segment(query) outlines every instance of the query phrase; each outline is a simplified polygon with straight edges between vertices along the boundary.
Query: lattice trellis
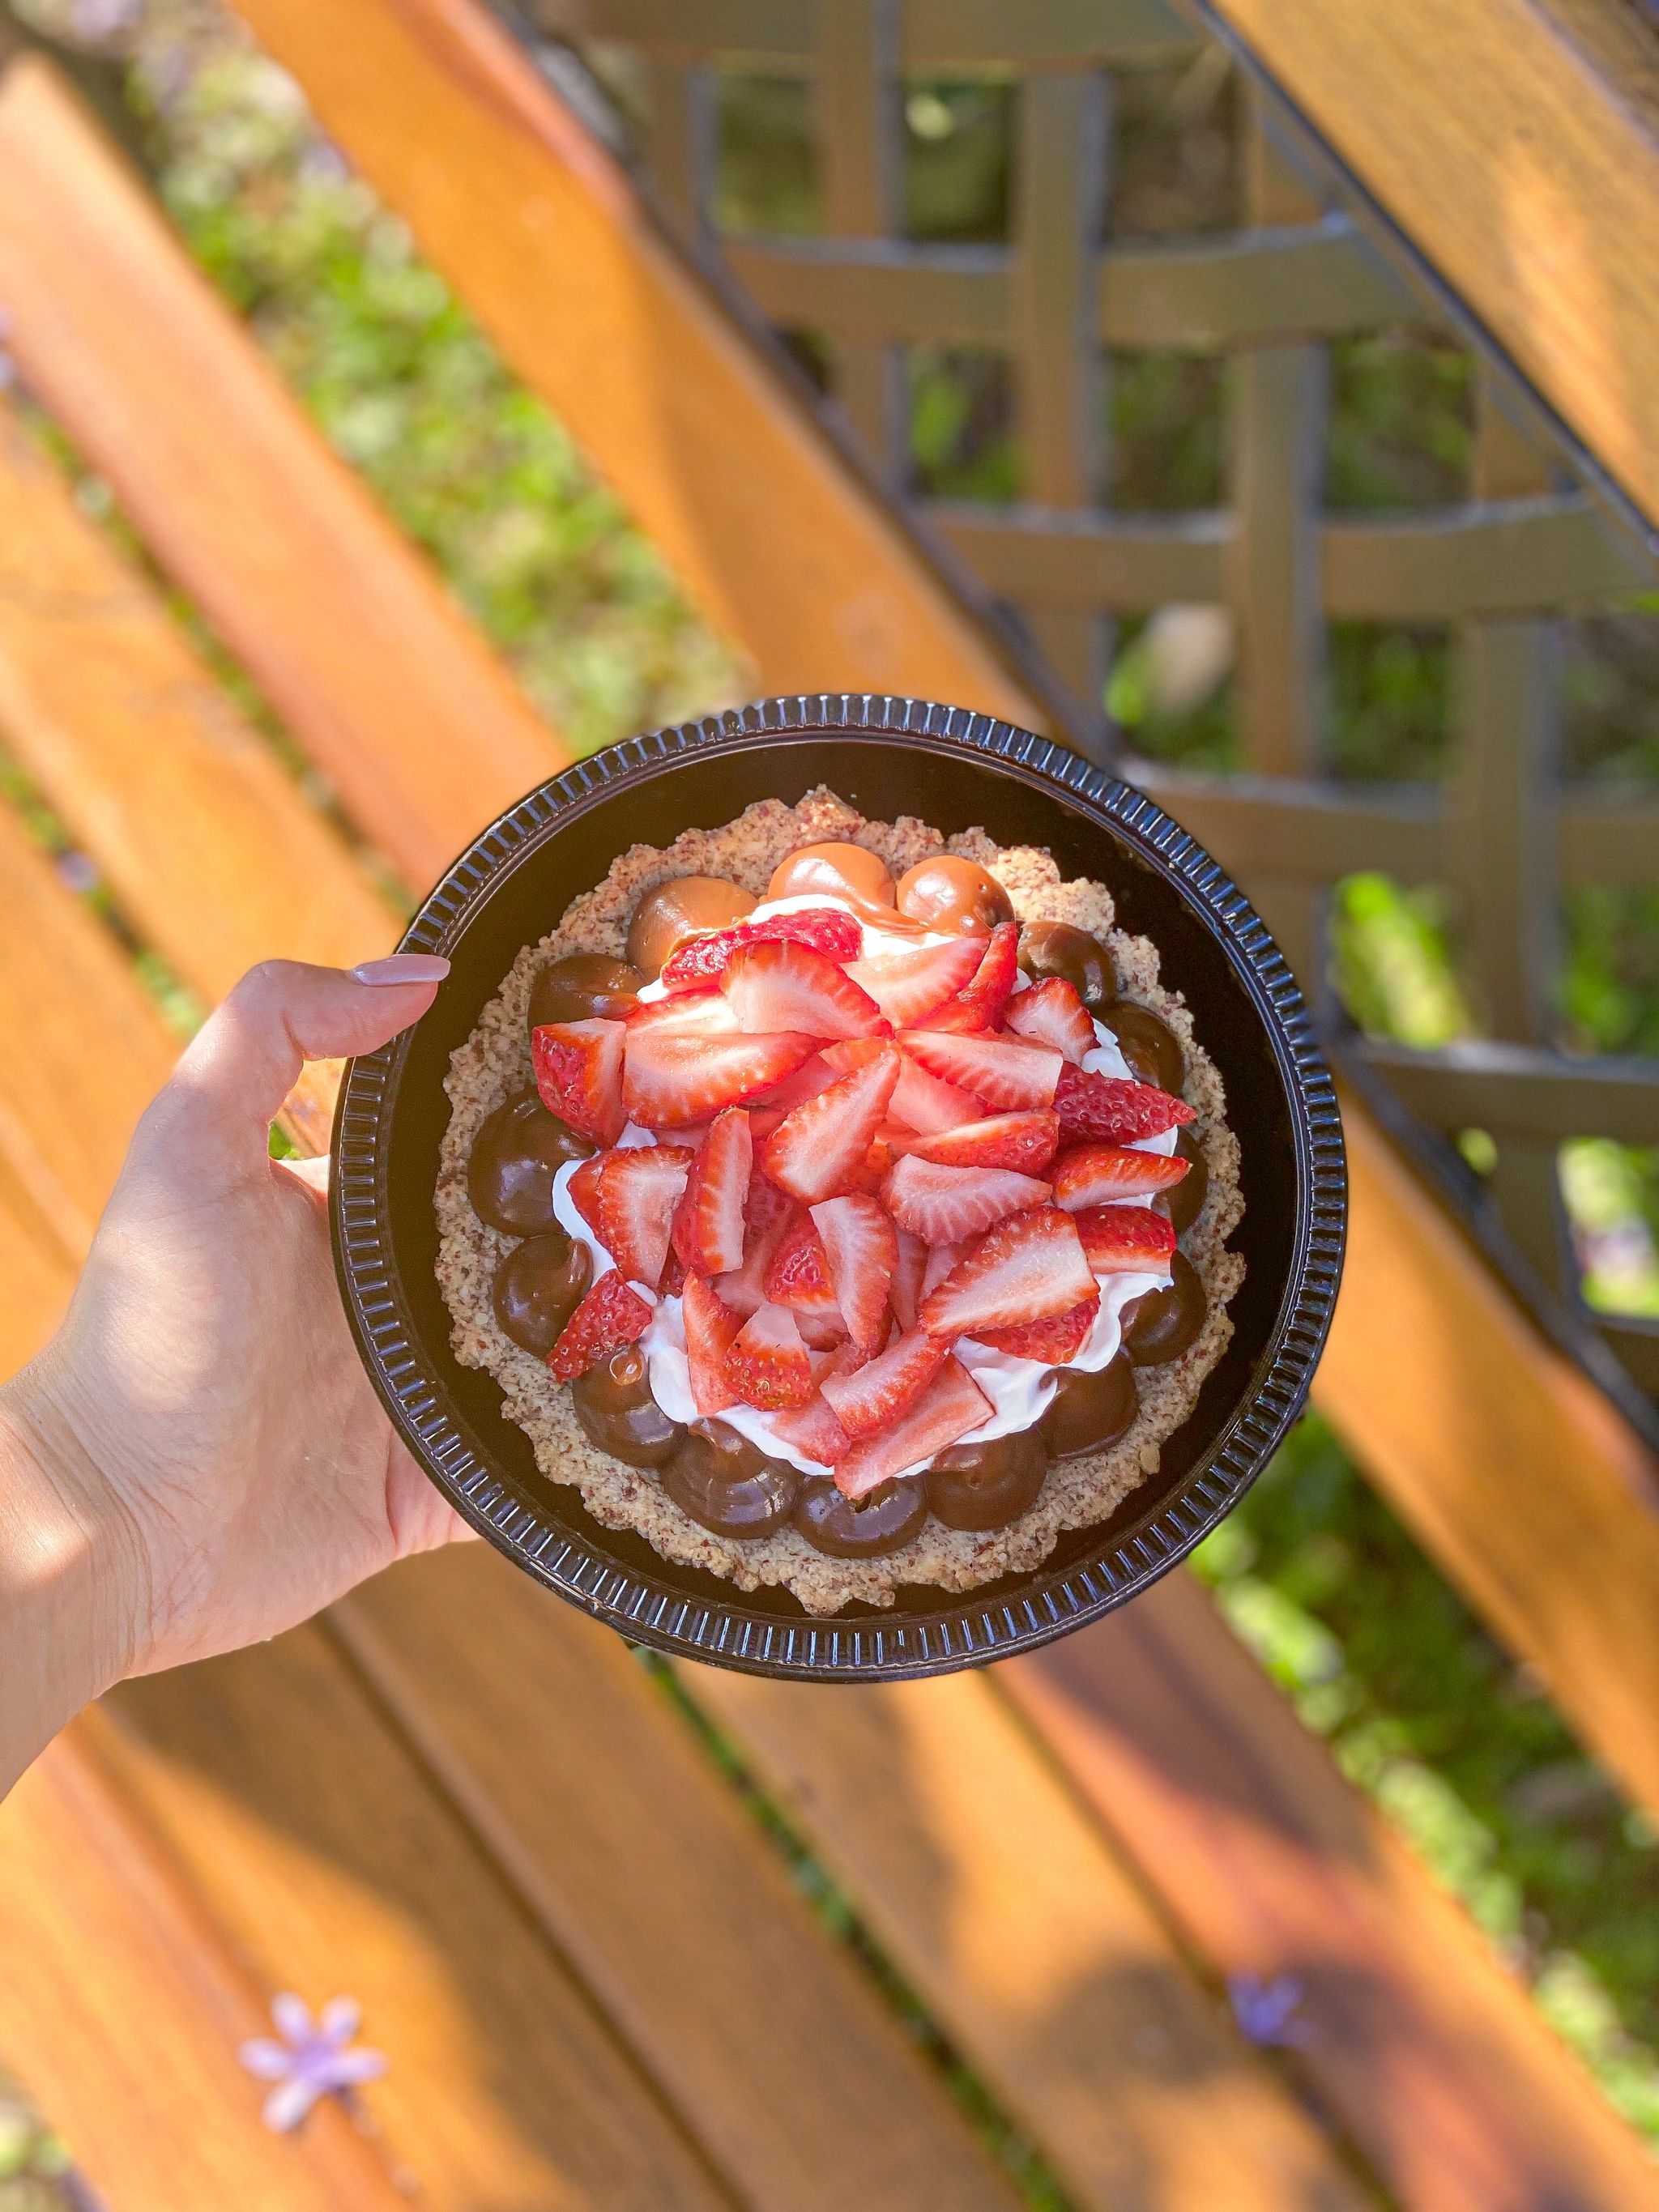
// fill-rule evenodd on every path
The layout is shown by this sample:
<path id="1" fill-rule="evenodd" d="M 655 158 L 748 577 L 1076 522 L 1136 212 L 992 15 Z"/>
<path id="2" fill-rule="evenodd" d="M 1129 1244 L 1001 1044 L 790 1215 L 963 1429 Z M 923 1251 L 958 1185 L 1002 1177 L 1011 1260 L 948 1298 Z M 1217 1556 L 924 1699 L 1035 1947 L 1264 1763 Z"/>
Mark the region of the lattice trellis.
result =
<path id="1" fill-rule="evenodd" d="M 1177 603 L 1224 603 L 1236 623 L 1239 774 L 1200 778 L 1126 757 L 1124 768 L 1205 840 L 1249 888 L 1331 1024 L 1326 913 L 1331 885 L 1360 868 L 1453 887 L 1460 896 L 1468 986 L 1489 1041 L 1429 1054 L 1349 1039 L 1409 1109 L 1438 1131 L 1487 1130 L 1497 1146 L 1490 1189 L 1512 1243 L 1551 1286 L 1577 1294 L 1557 1173 L 1558 1145 L 1576 1135 L 1659 1143 L 1659 1066 L 1644 1060 L 1570 1057 L 1556 1047 L 1559 902 L 1582 884 L 1659 888 L 1659 795 L 1565 780 L 1559 617 L 1654 585 L 1659 562 L 1597 500 L 1591 472 L 1497 362 L 1482 366 L 1468 497 L 1455 507 L 1364 517 L 1322 507 L 1330 342 L 1394 325 L 1445 324 L 1449 306 L 1361 225 L 1345 182 L 1258 87 L 1247 88 L 1241 186 L 1247 228 L 1187 240 L 1117 236 L 1109 218 L 1114 95 L 1123 72 L 1193 55 L 1194 27 L 1158 0 L 532 0 L 539 27 L 568 40 L 622 46 L 638 58 L 653 110 L 647 157 L 659 197 L 686 236 L 718 247 L 727 271 L 771 324 L 834 339 L 833 394 L 876 471 L 907 495 L 906 348 L 927 343 L 997 351 L 1010 362 L 1024 496 L 1012 507 L 911 499 L 917 515 L 1018 618 L 1071 698 L 1073 740 L 1109 755 L 1118 743 L 1099 709 L 1115 620 Z M 1146 348 L 1231 355 L 1225 506 L 1149 515 L 1102 504 L 1102 386 L 1109 356 Z M 1355 783 L 1334 775 L 1325 668 L 1330 622 L 1450 624 L 1455 683 L 1453 765 L 1440 783 Z M 1012 186 L 1006 242 L 939 246 L 901 235 L 905 82 L 984 73 L 1012 85 Z M 714 240 L 718 69 L 804 75 L 810 82 L 824 235 Z M 1659 1325 L 1595 1316 L 1596 1323 L 1642 1385 L 1659 1390 Z"/>

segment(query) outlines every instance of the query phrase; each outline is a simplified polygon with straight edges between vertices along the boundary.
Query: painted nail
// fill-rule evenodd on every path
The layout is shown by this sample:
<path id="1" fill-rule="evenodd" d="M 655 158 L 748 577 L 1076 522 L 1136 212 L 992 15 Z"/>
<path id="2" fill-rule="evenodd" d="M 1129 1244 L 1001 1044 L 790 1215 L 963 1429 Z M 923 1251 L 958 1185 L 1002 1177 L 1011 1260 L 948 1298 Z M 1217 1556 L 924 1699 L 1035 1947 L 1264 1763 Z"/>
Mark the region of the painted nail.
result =
<path id="1" fill-rule="evenodd" d="M 372 986 L 433 983 L 442 981 L 450 972 L 450 962 L 441 956 L 415 952 L 395 954 L 361 964 L 349 971 L 356 981 Z"/>

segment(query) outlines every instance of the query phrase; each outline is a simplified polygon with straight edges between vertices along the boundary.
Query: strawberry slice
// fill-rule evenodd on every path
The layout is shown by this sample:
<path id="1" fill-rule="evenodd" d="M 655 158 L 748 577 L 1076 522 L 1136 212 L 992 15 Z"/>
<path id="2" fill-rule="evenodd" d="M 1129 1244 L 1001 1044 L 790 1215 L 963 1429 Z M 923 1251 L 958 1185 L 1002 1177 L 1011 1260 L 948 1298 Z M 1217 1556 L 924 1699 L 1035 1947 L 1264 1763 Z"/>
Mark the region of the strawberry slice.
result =
<path id="1" fill-rule="evenodd" d="M 948 1165 L 991 1167 L 1015 1170 L 1029 1175 L 1041 1175 L 1053 1158 L 1060 1141 L 1059 1116 L 1049 1109 L 1038 1109 L 973 1121 L 924 1138 L 908 1147 L 920 1158 Z"/>
<path id="2" fill-rule="evenodd" d="M 1098 1043 L 1093 1021 L 1073 986 L 1063 978 L 1051 975 L 1011 996 L 1003 1012 L 1004 1026 L 1024 1038 L 1055 1048 L 1073 1064 L 1079 1065 Z"/>
<path id="3" fill-rule="evenodd" d="M 931 1382 L 889 1428 L 859 1440 L 836 1469 L 836 1482 L 845 1496 L 854 1498 L 866 1494 L 909 1467 L 922 1466 L 988 1419 L 994 1409 L 966 1370 L 953 1358 L 947 1358 Z"/>
<path id="4" fill-rule="evenodd" d="M 905 1054 L 928 1073 L 985 1102 L 986 1105 L 1007 1110 L 1047 1107 L 1054 1101 L 1056 1087 L 1066 1064 L 1054 1048 L 973 1033 L 961 1034 L 913 1030 L 903 1032 L 898 1040 Z"/>
<path id="5" fill-rule="evenodd" d="M 807 945 L 787 939 L 752 942 L 736 947 L 721 976 L 720 989 L 729 1000 L 742 1028 L 750 1034 L 796 1030 L 832 1039 L 851 1039 L 886 1033 L 890 1027 L 873 999 L 836 963 Z"/>
<path id="6" fill-rule="evenodd" d="M 532 1031 L 532 1061 L 537 1088 L 544 1105 L 573 1127 L 605 1146 L 614 1145 L 627 1122 L 623 1089 L 625 1026 L 621 1023 L 585 1018 L 573 1023 L 544 1025 Z"/>
<path id="7" fill-rule="evenodd" d="M 880 1056 L 886 1041 L 883 1036 L 872 1036 L 837 1041 L 823 1047 L 816 1063 L 829 1070 L 832 1077 L 848 1073 Z"/>
<path id="8" fill-rule="evenodd" d="M 951 1166 L 929 1161 L 912 1153 L 901 1159 L 885 1178 L 881 1198 L 900 1226 L 931 1244 L 958 1242 L 979 1233 L 1003 1217 L 1036 1206 L 1050 1196 L 1048 1183 L 1009 1170 Z"/>
<path id="9" fill-rule="evenodd" d="M 914 1025 L 963 989 L 974 977 L 983 957 L 982 940 L 963 936 L 932 945 L 854 960 L 847 972 L 877 1003 L 882 1014 L 896 1027 Z"/>
<path id="10" fill-rule="evenodd" d="M 849 1340 L 814 1364 L 816 1389 L 804 1407 L 773 1416 L 772 1429 L 777 1438 L 824 1466 L 833 1467 L 846 1456 L 851 1447 L 850 1439 L 822 1392 L 825 1379 L 845 1373 L 863 1363 L 863 1356 Z"/>
<path id="11" fill-rule="evenodd" d="M 821 1386 L 823 1395 L 849 1437 L 855 1440 L 890 1426 L 937 1374 L 948 1353 L 949 1346 L 917 1328 L 901 1336 L 880 1355 L 849 1372 L 827 1376 Z"/>
<path id="12" fill-rule="evenodd" d="M 783 1080 L 817 1050 L 818 1040 L 804 1033 L 788 1032 L 758 1036 L 685 1035 L 657 1026 L 629 1035 L 627 1041 L 621 1094 L 629 1116 L 644 1127 L 655 1128 L 700 1121 Z"/>
<path id="13" fill-rule="evenodd" d="M 1062 1315 L 1007 1328 L 980 1329 L 975 1340 L 1011 1355 L 1059 1365 L 1074 1359 L 1088 1339 L 1099 1310 L 1098 1295 Z"/>
<path id="14" fill-rule="evenodd" d="M 984 1109 L 979 1098 L 931 1073 L 907 1055 L 903 1060 L 890 1109 L 894 1118 L 924 1133 L 937 1133 L 981 1117 Z"/>
<path id="15" fill-rule="evenodd" d="M 736 950 L 741 945 L 766 941 L 795 941 L 809 946 L 831 960 L 843 964 L 857 958 L 862 942 L 861 925 L 853 917 L 837 908 L 809 908 L 737 924 L 685 939 L 675 949 L 662 969 L 659 979 L 670 993 L 719 981 Z"/>
<path id="16" fill-rule="evenodd" d="M 856 1187 L 876 1130 L 885 1114 L 898 1075 L 900 1060 L 896 1049 L 886 1045 L 878 1054 L 838 1079 L 816 1097 L 793 1109 L 766 1142 L 761 1159 L 765 1173 L 792 1195 L 810 1205 Z"/>
<path id="17" fill-rule="evenodd" d="M 672 1218 L 696 1154 L 680 1146 L 651 1146 L 615 1150 L 606 1154 L 596 1182 L 599 1237 L 625 1279 L 655 1288 L 659 1285 L 668 1251 Z"/>
<path id="18" fill-rule="evenodd" d="M 696 1152 L 672 1224 L 672 1247 L 686 1270 L 716 1275 L 740 1267 L 744 1257 L 746 1199 L 752 1166 L 753 1139 L 746 1112 L 734 1106 L 717 1115 Z"/>
<path id="19" fill-rule="evenodd" d="M 1075 1219 L 1055 1207 L 1043 1205 L 998 1223 L 969 1251 L 951 1274 L 924 1297 L 919 1316 L 922 1327 L 933 1334 L 947 1339 L 987 1328 L 1006 1328 L 1065 1313 L 1095 1293 L 1095 1285 Z"/>
<path id="20" fill-rule="evenodd" d="M 920 1297 L 922 1302 L 937 1285 L 945 1279 L 965 1256 L 969 1246 L 964 1243 L 945 1243 L 927 1248 L 927 1255 L 921 1281 Z"/>
<path id="21" fill-rule="evenodd" d="M 755 1110 L 776 1113 L 772 1126 L 794 1107 L 821 1093 L 843 1070 L 831 1065 L 823 1052 L 811 1056 L 782 1081 L 769 1088 L 755 1103 Z"/>
<path id="22" fill-rule="evenodd" d="M 603 1242 L 599 1205 L 599 1182 L 608 1153 L 598 1152 L 583 1161 L 572 1176 L 566 1188 L 573 1204 L 596 1238 Z"/>
<path id="23" fill-rule="evenodd" d="M 627 1018 L 626 1026 L 630 1036 L 656 1029 L 681 1034 L 737 1035 L 743 1028 L 737 1013 L 717 985 L 639 1003 Z"/>
<path id="24" fill-rule="evenodd" d="M 898 1255 L 889 1286 L 890 1304 L 902 1330 L 915 1328 L 930 1249 L 923 1241 L 902 1228 L 895 1226 Z"/>
<path id="25" fill-rule="evenodd" d="M 684 1329 L 690 1388 L 699 1417 L 708 1418 L 719 1413 L 735 1401 L 726 1375 L 725 1358 L 743 1323 L 741 1318 L 725 1304 L 712 1284 L 699 1273 L 687 1275 L 682 1294 L 682 1318 Z"/>
<path id="26" fill-rule="evenodd" d="M 1195 1117 L 1193 1107 L 1155 1086 L 1127 1079 L 1113 1078 L 1062 1064 L 1053 1100 L 1066 1137 L 1087 1139 L 1122 1146 L 1185 1125 Z"/>
<path id="27" fill-rule="evenodd" d="M 765 1300 L 764 1283 L 773 1256 L 798 1213 L 793 1200 L 761 1174 L 751 1174 L 745 1207 L 744 1248 L 741 1267 L 718 1279 L 720 1296 L 740 1316 L 748 1316 Z"/>
<path id="28" fill-rule="evenodd" d="M 1056 1164 L 1052 1176 L 1055 1204 L 1073 1213 L 1117 1200 L 1151 1194 L 1179 1182 L 1188 1171 L 1188 1163 L 1182 1158 L 1104 1144 L 1076 1146 L 1066 1152 Z"/>
<path id="29" fill-rule="evenodd" d="M 610 1352 L 639 1340 L 651 1322 L 654 1304 L 630 1284 L 619 1269 L 611 1269 L 594 1282 L 573 1312 L 549 1355 L 549 1366 L 556 1377 L 567 1382 L 588 1370 Z"/>
<path id="30" fill-rule="evenodd" d="M 804 1406 L 812 1395 L 814 1386 L 811 1361 L 793 1314 L 785 1307 L 763 1302 L 744 1322 L 726 1353 L 724 1378 L 738 1400 L 763 1410 L 777 1411 Z"/>
<path id="31" fill-rule="evenodd" d="M 810 1217 L 822 1241 L 836 1302 L 852 1340 L 866 1356 L 877 1351 L 887 1326 L 889 1287 L 899 1261 L 897 1230 L 877 1199 L 864 1193 L 831 1198 L 811 1207 Z"/>
<path id="32" fill-rule="evenodd" d="M 1018 924 L 1011 922 L 997 925 L 988 939 L 980 963 L 969 981 L 951 999 L 927 1016 L 917 1019 L 913 1026 L 932 1030 L 965 1032 L 994 1030 L 1018 977 Z"/>
<path id="33" fill-rule="evenodd" d="M 842 1326 L 842 1316 L 836 1297 L 825 1249 L 817 1226 L 809 1216 L 802 1214 L 793 1222 L 779 1243 L 766 1273 L 763 1287 L 765 1300 L 789 1307 L 792 1310 Z"/>
<path id="34" fill-rule="evenodd" d="M 1125 1272 L 1168 1273 L 1177 1236 L 1171 1220 L 1147 1206 L 1105 1206 L 1066 1217 L 1074 1219 L 1091 1273 L 1097 1276 Z"/>

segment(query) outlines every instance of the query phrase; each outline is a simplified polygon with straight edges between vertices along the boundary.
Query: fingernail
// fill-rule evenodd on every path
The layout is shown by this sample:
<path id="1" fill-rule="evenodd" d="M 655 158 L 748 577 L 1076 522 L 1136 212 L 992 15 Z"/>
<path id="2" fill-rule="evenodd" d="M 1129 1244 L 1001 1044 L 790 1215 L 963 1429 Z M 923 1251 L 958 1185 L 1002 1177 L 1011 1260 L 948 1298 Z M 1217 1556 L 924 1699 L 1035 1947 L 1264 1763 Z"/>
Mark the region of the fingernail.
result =
<path id="1" fill-rule="evenodd" d="M 373 986 L 418 984 L 441 981 L 450 973 L 450 961 L 441 956 L 416 952 L 393 954 L 358 965 L 349 972 L 361 983 Z"/>

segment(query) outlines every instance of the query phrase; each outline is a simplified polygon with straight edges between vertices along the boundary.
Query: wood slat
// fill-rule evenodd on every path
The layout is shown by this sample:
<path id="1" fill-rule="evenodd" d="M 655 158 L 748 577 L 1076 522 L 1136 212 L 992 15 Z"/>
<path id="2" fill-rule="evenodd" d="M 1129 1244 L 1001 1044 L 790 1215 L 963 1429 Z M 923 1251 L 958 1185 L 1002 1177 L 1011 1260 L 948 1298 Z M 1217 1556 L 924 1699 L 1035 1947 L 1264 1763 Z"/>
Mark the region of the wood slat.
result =
<path id="1" fill-rule="evenodd" d="M 997 1686 L 1035 1724 L 1068 1777 L 1195 1947 L 1227 1972 L 1297 1978 L 1308 2035 L 1293 2060 L 1373 2160 L 1393 2201 L 1411 2212 L 1635 2212 L 1659 2204 L 1659 2170 L 1544 2025 L 1521 1988 L 1496 1962 L 1467 1919 L 1347 1784 L 1189 1577 L 1178 1571 L 1102 1625 L 994 1671 Z"/>
<path id="2" fill-rule="evenodd" d="M 5 1255 L 0 1272 L 0 1382 L 10 1377 L 36 1353 L 47 1340 L 66 1310 L 74 1279 L 74 1264 L 45 1212 L 30 1194 L 9 1159 L 0 1152 L 0 1249 Z"/>
<path id="3" fill-rule="evenodd" d="M 347 964 L 390 948 L 396 929 L 389 909 L 196 655 L 157 592 L 78 509 L 66 482 L 0 398 L 0 741 L 27 769 L 55 811 L 89 848 L 127 918 L 195 988 L 216 997 L 255 961 L 274 956 Z"/>
<path id="4" fill-rule="evenodd" d="M 103 1703 L 100 1741 L 117 1782 L 152 1823 L 191 1889 L 266 1989 L 295 1988 L 314 2005 L 343 1990 L 362 2001 L 364 2039 L 388 2056 L 386 2075 L 362 2093 L 388 2156 L 422 2205 L 473 2212 L 481 2205 L 562 2212 L 724 2212 L 731 2205 L 591 2002 L 319 1627 L 312 1625 L 247 1652 L 125 1685 Z"/>
<path id="5" fill-rule="evenodd" d="M 1238 35 L 1654 525 L 1659 525 L 1659 391 L 1650 368 L 1659 336 L 1659 263 L 1629 242 L 1653 238 L 1659 225 L 1659 68 L 1650 34 L 1618 0 L 1409 0 L 1385 8 L 1330 7 L 1325 0 L 1205 0 L 1195 12 Z"/>
<path id="6" fill-rule="evenodd" d="M 720 628 L 749 650 L 763 690 L 865 689 L 933 696 L 1029 720 L 1030 707 L 970 619 L 947 599 L 924 563 L 869 506 L 854 478 L 806 414 L 781 398 L 769 370 L 646 216 L 613 159 L 587 134 L 489 12 L 459 0 L 358 0 L 349 40 L 309 0 L 248 0 L 239 9 L 258 38 L 302 81 L 324 126 L 411 225 L 419 240 L 526 382 L 550 403 Z"/>
<path id="7" fill-rule="evenodd" d="M 745 2204 L 782 2212 L 903 2212 L 927 2202 L 970 2212 L 1012 2212 L 1014 2198 L 873 1989 L 841 1947 L 817 1928 L 753 1821 L 619 1638 L 556 1601 L 479 1546 L 397 1569 L 334 1610 L 336 1628 L 522 1893 Z"/>
<path id="8" fill-rule="evenodd" d="M 688 1691 L 724 1727 L 853 1897 L 874 1936 L 1024 2129 L 1043 2145 L 1079 2207 L 1188 2212 L 1331 2212 L 1366 2202 L 1332 2151 L 1194 1981 L 1138 1889 L 978 1674 L 875 1689 L 794 1686 L 688 1665 L 678 1671 Z"/>
<path id="9" fill-rule="evenodd" d="M 337 2104 L 318 2109 L 300 2135 L 276 2136 L 259 2119 L 263 2090 L 237 2063 L 242 2040 L 270 2033 L 266 1990 L 234 1956 L 99 1763 L 83 1729 L 59 1739 L 16 1786 L 0 1818 L 0 2049 L 72 2144 L 76 2165 L 110 2212 L 179 2212 L 182 2206 L 234 2206 L 238 2212 L 395 2212 L 409 2200 Z"/>
<path id="10" fill-rule="evenodd" d="M 0 80 L 0 291 L 10 319 L 7 339 L 30 386 L 107 479 L 153 552 L 195 600 L 341 794 L 412 883 L 429 882 L 480 827 L 569 757 L 419 557 L 317 434 L 49 62 L 25 55 Z"/>

